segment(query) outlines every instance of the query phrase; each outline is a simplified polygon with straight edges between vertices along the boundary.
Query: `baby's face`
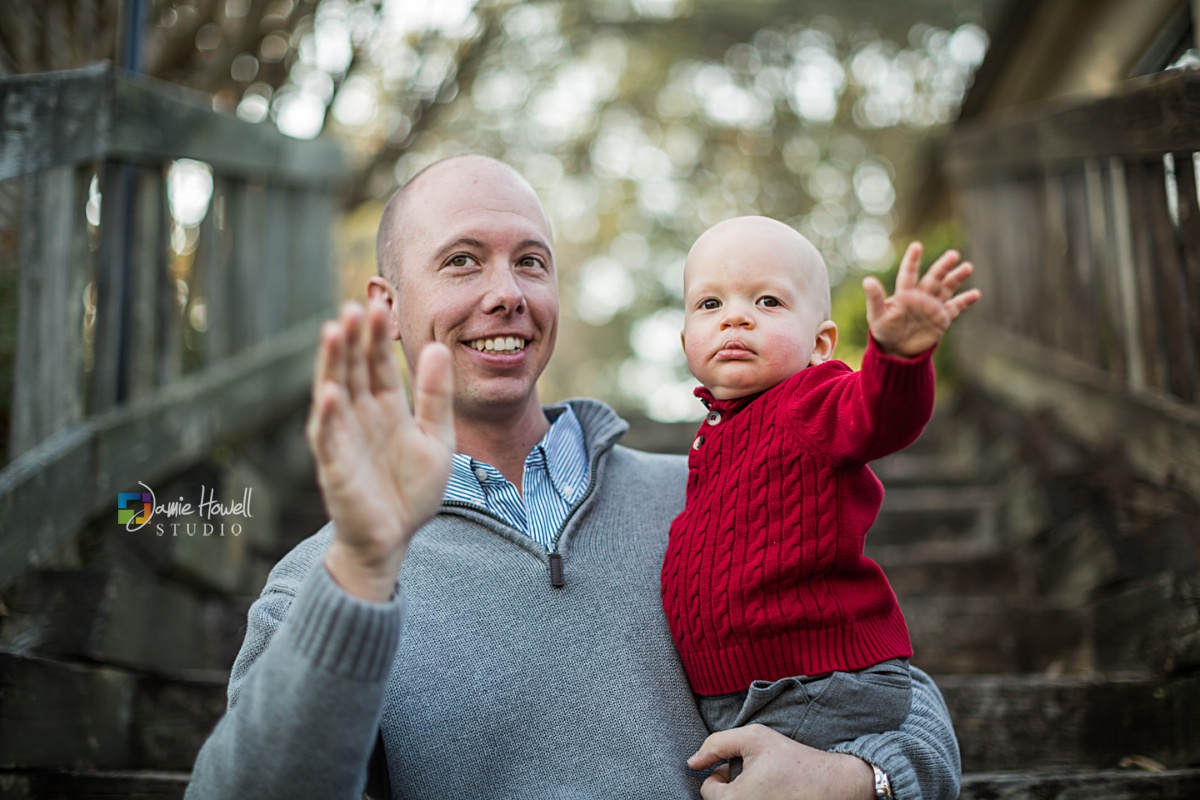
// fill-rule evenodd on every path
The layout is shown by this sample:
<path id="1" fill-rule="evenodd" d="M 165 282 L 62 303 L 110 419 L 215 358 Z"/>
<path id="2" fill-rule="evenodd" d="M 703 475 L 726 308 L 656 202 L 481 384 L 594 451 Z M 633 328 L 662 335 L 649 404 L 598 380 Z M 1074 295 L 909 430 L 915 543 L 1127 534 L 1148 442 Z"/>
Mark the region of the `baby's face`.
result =
<path id="1" fill-rule="evenodd" d="M 724 221 L 701 236 L 687 256 L 684 281 L 685 307 L 684 348 L 690 371 L 719 399 L 730 399 L 764 391 L 807 367 L 830 358 L 836 339 L 836 328 L 828 320 L 828 280 L 824 265 L 811 243 L 783 224 L 757 216 Z"/>

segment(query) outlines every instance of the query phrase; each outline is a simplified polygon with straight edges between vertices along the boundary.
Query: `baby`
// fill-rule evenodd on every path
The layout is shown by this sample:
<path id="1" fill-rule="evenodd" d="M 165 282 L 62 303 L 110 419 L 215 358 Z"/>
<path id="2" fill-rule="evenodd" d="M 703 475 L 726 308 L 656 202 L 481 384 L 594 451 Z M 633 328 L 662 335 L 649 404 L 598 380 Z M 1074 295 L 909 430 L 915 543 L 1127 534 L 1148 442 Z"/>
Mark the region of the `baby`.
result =
<path id="1" fill-rule="evenodd" d="M 662 573 L 662 600 L 672 634 L 705 721 L 712 731 L 759 722 L 820 750 L 863 735 L 895 729 L 908 715 L 911 689 L 907 663 L 912 654 L 907 628 L 894 594 L 879 566 L 863 555 L 864 540 L 879 511 L 884 489 L 866 463 L 913 443 L 931 416 L 935 392 L 931 353 L 952 321 L 981 296 L 977 289 L 955 294 L 973 268 L 949 250 L 918 280 L 921 245 L 907 247 L 891 298 L 875 278 L 864 280 L 870 337 L 860 373 L 832 358 L 839 331 L 830 318 L 829 280 L 822 256 L 807 239 L 779 221 L 746 216 L 717 224 L 696 240 L 684 270 L 685 320 L 683 345 L 690 370 L 703 385 L 695 392 L 709 410 L 690 449 L 685 510 L 673 521 Z"/>

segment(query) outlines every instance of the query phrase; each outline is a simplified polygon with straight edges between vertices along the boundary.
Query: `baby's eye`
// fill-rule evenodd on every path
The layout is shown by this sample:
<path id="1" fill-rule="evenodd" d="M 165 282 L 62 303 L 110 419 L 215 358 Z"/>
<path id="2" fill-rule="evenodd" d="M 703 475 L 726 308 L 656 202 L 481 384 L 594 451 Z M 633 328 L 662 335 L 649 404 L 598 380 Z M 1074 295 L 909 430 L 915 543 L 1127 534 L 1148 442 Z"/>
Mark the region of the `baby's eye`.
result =
<path id="1" fill-rule="evenodd" d="M 765 307 L 776 307 L 780 305 L 780 303 L 778 299 L 772 296 L 765 296 L 758 299 L 759 304 Z"/>
<path id="2" fill-rule="evenodd" d="M 714 298 L 709 298 L 701 301 L 700 307 L 705 310 L 713 310 L 720 307 L 720 301 Z"/>

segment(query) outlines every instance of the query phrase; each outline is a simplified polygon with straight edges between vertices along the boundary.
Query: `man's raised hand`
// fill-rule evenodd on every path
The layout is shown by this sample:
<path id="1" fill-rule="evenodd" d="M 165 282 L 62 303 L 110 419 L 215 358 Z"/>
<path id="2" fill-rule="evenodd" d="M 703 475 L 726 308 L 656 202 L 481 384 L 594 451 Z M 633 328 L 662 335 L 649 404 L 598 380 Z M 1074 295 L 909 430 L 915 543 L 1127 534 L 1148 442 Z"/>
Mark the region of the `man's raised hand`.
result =
<path id="1" fill-rule="evenodd" d="M 888 298 L 879 281 L 872 277 L 864 279 L 863 288 L 866 295 L 868 324 L 872 335 L 885 353 L 906 357 L 917 356 L 937 344 L 953 320 L 981 297 L 980 290 L 974 289 L 955 294 L 974 269 L 969 262 L 959 263 L 959 254 L 951 249 L 937 259 L 923 277 L 918 278 L 922 244 L 914 242 L 907 247 L 898 272 L 894 294 Z"/>
<path id="2" fill-rule="evenodd" d="M 413 382 L 414 409 L 411 413 L 394 357 L 386 308 L 374 304 L 366 311 L 357 303 L 346 303 L 338 320 L 326 323 L 322 328 L 313 387 L 313 400 L 306 432 L 316 463 L 321 492 L 336 533 L 324 562 L 335 580 L 347 591 L 366 600 L 385 601 L 390 598 L 408 544 L 415 532 L 438 511 L 447 481 L 455 442 L 452 408 L 453 380 L 450 353 L 443 344 L 433 343 L 422 349 Z"/>

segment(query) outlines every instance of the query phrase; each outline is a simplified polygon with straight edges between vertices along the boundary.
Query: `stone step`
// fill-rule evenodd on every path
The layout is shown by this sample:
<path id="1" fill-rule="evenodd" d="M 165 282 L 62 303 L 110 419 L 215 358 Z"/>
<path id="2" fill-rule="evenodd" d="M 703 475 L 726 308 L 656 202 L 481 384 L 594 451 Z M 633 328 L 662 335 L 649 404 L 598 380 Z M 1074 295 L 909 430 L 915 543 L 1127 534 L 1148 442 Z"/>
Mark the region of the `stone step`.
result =
<path id="1" fill-rule="evenodd" d="M 988 772 L 964 775 L 959 800 L 1082 800 L 1086 798 L 1102 798 L 1106 800 L 1190 800 L 1200 794 L 1200 768 L 1153 771 L 1132 769 L 1085 771 L 1063 770 L 1039 773 Z"/>
<path id="2" fill-rule="evenodd" d="M 1052 667 L 1077 669 L 1081 661 L 1085 622 L 1082 612 L 1070 609 L 1039 608 L 994 597 L 947 596 L 943 597 L 915 597 L 900 595 L 901 608 L 907 621 L 914 650 L 914 663 L 929 672 L 940 674 L 977 674 L 1039 672 Z"/>
<path id="3" fill-rule="evenodd" d="M 184 795 L 190 776 L 189 772 L 122 771 L 64 771 L 62 772 L 16 773 L 0 772 L 0 800 L 112 800 L 117 797 L 130 800 L 180 800 Z"/>
<path id="4" fill-rule="evenodd" d="M 993 490 L 985 486 L 968 485 L 960 487 L 917 486 L 896 488 L 886 491 L 880 513 L 866 538 L 869 542 L 880 545 L 909 544 L 930 541 L 973 541 L 983 543 L 995 541 L 996 496 Z"/>
<path id="5" fill-rule="evenodd" d="M 69 663 L 19 654 L 0 652 L 0 768 L 21 769 L 139 768 L 166 770 L 189 770 L 200 747 L 224 711 L 226 675 L 219 673 L 204 677 L 176 678 L 151 677 L 120 669 L 85 663 Z"/>
<path id="6" fill-rule="evenodd" d="M 39 570 L 24 574 L 5 596 L 9 613 L 0 620 L 0 649 L 41 654 L 65 660 L 87 660 L 164 674 L 176 674 L 189 670 L 228 670 L 240 642 L 233 639 L 244 624 L 246 601 L 200 595 L 188 587 L 151 574 L 138 574 L 122 569 L 91 569 L 87 570 Z"/>
<path id="7" fill-rule="evenodd" d="M 1033 770 L 1057 767 L 1068 769 L 1111 769 L 1132 758 L 1148 759 L 1174 769 L 1200 762 L 1200 719 L 1194 711 L 1200 707 L 1200 675 L 1167 681 L 1147 676 L 1073 676 L 1051 677 L 1038 675 L 970 676 L 939 676 L 937 680 L 953 719 L 960 744 L 964 771 Z"/>
<path id="8" fill-rule="evenodd" d="M 968 596 L 1014 596 L 1021 590 L 1020 575 L 1011 554 L 989 545 L 976 542 L 933 541 L 907 545 L 876 545 L 868 541 L 866 555 L 876 561 L 884 570 L 894 590 L 899 597 L 963 595 Z"/>

